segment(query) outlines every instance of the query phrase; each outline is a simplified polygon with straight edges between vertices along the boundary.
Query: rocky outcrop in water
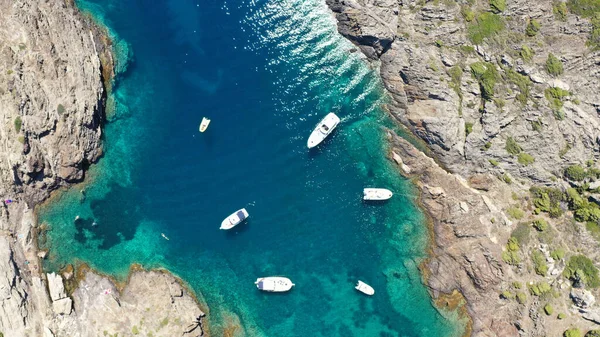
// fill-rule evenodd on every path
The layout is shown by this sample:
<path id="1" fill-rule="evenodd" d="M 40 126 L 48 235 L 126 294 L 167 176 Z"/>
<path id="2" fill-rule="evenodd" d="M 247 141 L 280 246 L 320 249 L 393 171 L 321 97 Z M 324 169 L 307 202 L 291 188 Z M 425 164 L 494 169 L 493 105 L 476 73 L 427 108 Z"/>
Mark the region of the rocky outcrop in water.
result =
<path id="1" fill-rule="evenodd" d="M 171 276 L 165 273 L 149 272 L 133 273 L 129 284 L 120 295 L 110 280 L 89 272 L 71 295 L 65 288 L 62 275 L 42 274 L 39 262 L 47 253 L 36 251 L 33 207 L 48 198 L 52 190 L 83 180 L 88 166 L 98 160 L 102 153 L 101 140 L 107 90 L 113 75 L 113 63 L 109 38 L 92 21 L 79 13 L 72 1 L 46 1 L 0 0 L 0 118 L 5 122 L 0 129 L 0 316 L 0 333 L 6 336 L 32 337 L 73 336 L 128 335 L 152 331 L 171 336 L 202 336 L 201 313 L 193 297 Z"/>
<path id="2" fill-rule="evenodd" d="M 55 327 L 52 331 L 55 336 L 124 336 L 133 335 L 148 336 L 152 335 L 197 337 L 204 336 L 204 331 L 202 325 L 202 318 L 205 314 L 199 309 L 196 300 L 169 274 L 155 271 L 147 272 L 133 272 L 124 288 L 121 292 L 111 280 L 88 271 L 85 275 L 72 295 L 73 301 L 68 298 L 53 300 L 53 308 L 56 315 L 53 321 Z M 70 314 L 71 303 L 76 314 Z M 58 283 L 62 284 L 62 278 L 58 276 Z M 68 303 L 62 304 L 67 299 Z"/>
<path id="3" fill-rule="evenodd" d="M 383 82 L 392 99 L 389 109 L 391 115 L 425 143 L 437 163 L 394 137 L 395 158 L 415 171 L 410 174 L 418 179 L 424 208 L 433 218 L 433 254 L 427 265 L 427 283 L 434 296 L 459 290 L 467 300 L 467 310 L 472 318 L 473 336 L 533 336 L 558 335 L 571 326 L 588 326 L 583 313 L 571 309 L 569 289 L 580 282 L 570 275 L 567 266 L 572 257 L 582 253 L 598 265 L 598 236 L 593 231 L 600 219 L 586 215 L 599 197 L 597 160 L 600 154 L 600 55 L 597 36 L 600 24 L 589 18 L 593 9 L 577 0 L 561 1 L 490 0 L 461 1 L 326 0 L 336 16 L 340 33 L 356 44 L 379 68 Z M 546 283 L 555 295 L 553 300 L 539 290 L 547 289 Z"/>

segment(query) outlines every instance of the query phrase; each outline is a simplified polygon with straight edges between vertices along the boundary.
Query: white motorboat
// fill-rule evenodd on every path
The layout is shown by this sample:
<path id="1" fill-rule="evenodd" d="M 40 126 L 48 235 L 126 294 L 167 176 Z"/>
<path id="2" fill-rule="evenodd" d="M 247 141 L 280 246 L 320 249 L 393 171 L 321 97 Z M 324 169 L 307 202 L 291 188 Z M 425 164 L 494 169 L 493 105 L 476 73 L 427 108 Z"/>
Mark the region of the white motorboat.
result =
<path id="1" fill-rule="evenodd" d="M 255 283 L 258 289 L 263 291 L 270 292 L 286 292 L 290 290 L 294 285 L 290 279 L 283 277 L 265 277 L 263 278 L 258 278 Z"/>
<path id="2" fill-rule="evenodd" d="M 307 144 L 309 149 L 314 147 L 320 144 L 336 127 L 340 121 L 339 117 L 332 113 L 330 113 L 322 119 L 312 132 L 308 139 Z"/>
<path id="3" fill-rule="evenodd" d="M 373 288 L 367 284 L 359 280 L 355 288 L 356 289 L 361 292 L 365 294 L 370 296 L 374 295 L 375 292 Z"/>
<path id="4" fill-rule="evenodd" d="M 231 229 L 245 220 L 249 217 L 249 215 L 245 208 L 243 208 L 235 212 L 222 221 L 222 223 L 220 229 L 227 230 Z"/>
<path id="5" fill-rule="evenodd" d="M 200 132 L 204 132 L 208 127 L 211 121 L 211 120 L 205 117 L 203 117 L 203 118 L 200 125 L 199 130 Z"/>
<path id="6" fill-rule="evenodd" d="M 389 190 L 381 188 L 364 188 L 363 193 L 363 199 L 366 200 L 385 200 L 390 199 L 393 195 L 393 193 Z"/>

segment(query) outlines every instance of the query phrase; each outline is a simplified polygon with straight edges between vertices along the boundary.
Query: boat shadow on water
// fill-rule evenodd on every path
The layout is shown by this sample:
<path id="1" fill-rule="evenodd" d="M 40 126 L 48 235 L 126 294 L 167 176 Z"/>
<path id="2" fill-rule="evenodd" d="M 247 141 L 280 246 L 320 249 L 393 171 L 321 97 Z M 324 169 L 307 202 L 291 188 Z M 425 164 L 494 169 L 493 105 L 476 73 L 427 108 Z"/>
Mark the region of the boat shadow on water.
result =
<path id="1" fill-rule="evenodd" d="M 250 230 L 251 221 L 249 219 L 231 229 L 223 231 L 225 232 L 225 237 L 228 239 L 234 239 L 239 235 L 249 230 Z"/>
<path id="2" fill-rule="evenodd" d="M 290 289 L 290 290 L 282 292 L 274 292 L 262 291 L 258 289 L 255 290 L 258 292 L 258 295 L 267 297 L 280 296 L 287 296 L 291 295 L 294 291 L 295 286 Z"/>
<path id="3" fill-rule="evenodd" d="M 381 205 L 385 204 L 390 200 L 365 200 L 361 198 L 363 205 L 367 206 L 376 205 Z"/>

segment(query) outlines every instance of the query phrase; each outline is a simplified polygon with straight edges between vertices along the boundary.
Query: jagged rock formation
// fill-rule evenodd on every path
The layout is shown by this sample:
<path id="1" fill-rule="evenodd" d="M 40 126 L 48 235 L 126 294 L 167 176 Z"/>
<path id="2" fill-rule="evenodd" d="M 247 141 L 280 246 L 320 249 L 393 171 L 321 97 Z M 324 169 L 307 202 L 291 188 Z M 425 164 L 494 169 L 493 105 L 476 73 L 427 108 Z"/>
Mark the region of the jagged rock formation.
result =
<path id="1" fill-rule="evenodd" d="M 501 200 L 510 200 L 511 196 L 510 190 L 501 184 L 498 180 L 488 176 L 479 177 L 480 182 L 491 194 L 476 190 L 460 177 L 446 172 L 436 163 L 405 140 L 388 131 L 391 143 L 393 158 L 401 165 L 403 174 L 408 177 L 417 179 L 417 185 L 422 192 L 421 198 L 423 207 L 432 218 L 436 241 L 428 266 L 429 270 L 427 283 L 435 296 L 451 293 L 458 289 L 470 304 L 469 310 L 472 315 L 474 329 L 489 332 L 499 336 L 516 336 L 516 328 L 512 326 L 506 317 L 509 313 L 498 299 L 498 287 L 505 273 L 508 273 L 500 258 L 502 247 L 497 244 L 499 239 L 496 235 L 506 235 L 506 222 L 510 222 L 494 204 Z M 501 220 L 489 225 L 492 218 Z"/>
<path id="2" fill-rule="evenodd" d="M 120 292 L 111 280 L 88 271 L 72 295 L 75 315 L 69 315 L 66 310 L 56 310 L 56 301 L 54 301 L 56 330 L 52 330 L 55 336 L 115 336 L 142 335 L 179 336 L 196 337 L 203 336 L 202 318 L 205 314 L 198 308 L 196 301 L 170 274 L 154 271 L 149 272 L 135 272 L 131 275 L 125 288 Z M 58 276 L 60 284 L 63 278 Z"/>
<path id="3" fill-rule="evenodd" d="M 71 336 L 100 336 L 107 332 L 130 336 L 134 331 L 159 333 L 171 336 L 200 336 L 204 334 L 201 325 L 202 313 L 193 297 L 170 274 L 153 272 L 138 272 L 131 275 L 131 283 L 120 295 L 110 280 L 90 272 L 71 296 L 66 292 L 61 275 L 42 275 L 39 261 L 46 253 L 36 251 L 33 207 L 49 197 L 51 191 L 59 187 L 82 181 L 87 167 L 98 160 L 102 153 L 101 138 L 107 88 L 113 75 L 113 65 L 110 42 L 104 33 L 78 11 L 72 1 L 46 1 L 0 0 L 0 119 L 4 121 L 0 129 L 0 331 L 4 336 L 34 337 Z M 111 296 L 103 296 L 105 289 L 111 289 Z"/>
<path id="4" fill-rule="evenodd" d="M 0 178 L 2 195 L 20 193 L 21 198 L 31 206 L 46 198 L 51 191 L 62 184 L 82 181 L 85 167 L 97 160 L 101 154 L 101 127 L 104 117 L 104 99 L 106 95 L 103 82 L 103 67 L 111 67 L 109 47 L 100 42 L 95 27 L 90 20 L 78 14 L 75 7 L 60 1 L 43 3 L 27 1 L 14 1 L 2 0 L 0 4 L 1 15 L 0 26 L 1 55 L 0 62 L 0 103 L 3 108 L 0 112 L 6 125 L 0 130 L 3 146 L 0 155 L 3 168 Z M 100 63 L 101 56 L 108 64 Z"/>
<path id="5" fill-rule="evenodd" d="M 339 32 L 357 45 L 379 68 L 383 83 L 393 99 L 389 107 L 390 114 L 426 143 L 438 165 L 407 143 L 392 137 L 393 158 L 410 170 L 404 173 L 418 178 L 424 209 L 432 216 L 434 237 L 427 281 L 434 297 L 459 289 L 467 300 L 467 309 L 472 318 L 473 336 L 531 336 L 560 335 L 568 326 L 587 325 L 578 311 L 570 307 L 569 291 L 570 281 L 561 275 L 566 263 L 550 256 L 553 249 L 565 249 L 568 256 L 581 252 L 597 261 L 598 242 L 585 230 L 585 224 L 575 223 L 565 196 L 558 207 L 563 215 L 541 215 L 551 226 L 547 233 L 533 234 L 528 231 L 539 209 L 528 190 L 536 184 L 561 189 L 577 186 L 590 201 L 599 200 L 597 189 L 565 179 L 564 170 L 568 165 L 587 163 L 597 170 L 600 150 L 600 52 L 586 45 L 592 28 L 589 21 L 573 14 L 561 1 L 500 1 L 326 0 L 338 20 Z M 523 236 L 511 265 L 507 264 L 507 239 L 516 232 Z M 553 301 L 535 294 L 533 287 L 540 282 L 548 282 L 558 297 Z M 541 314 L 546 301 L 563 310 L 563 315 Z M 555 55 L 562 67 L 549 65 L 549 54 Z M 534 263 L 544 264 L 548 270 L 534 270 Z M 514 211 L 509 221 L 506 210 Z"/>

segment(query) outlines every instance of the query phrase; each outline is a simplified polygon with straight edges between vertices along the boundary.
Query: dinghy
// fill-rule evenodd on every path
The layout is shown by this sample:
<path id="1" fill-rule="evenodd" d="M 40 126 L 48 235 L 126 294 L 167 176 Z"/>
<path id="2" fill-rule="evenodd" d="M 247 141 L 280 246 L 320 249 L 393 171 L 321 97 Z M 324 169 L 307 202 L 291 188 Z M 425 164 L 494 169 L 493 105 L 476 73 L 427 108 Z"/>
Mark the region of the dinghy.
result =
<path id="1" fill-rule="evenodd" d="M 355 288 L 356 289 L 361 292 L 365 294 L 370 296 L 374 295 L 374 291 L 375 292 L 373 288 L 367 284 L 359 280 Z"/>
<path id="2" fill-rule="evenodd" d="M 381 188 L 364 188 L 363 193 L 363 199 L 366 200 L 375 200 L 377 201 L 386 200 L 390 199 L 393 195 L 393 193 L 389 190 Z"/>
<path id="3" fill-rule="evenodd" d="M 286 292 L 290 290 L 294 285 L 290 279 L 283 277 L 265 277 L 263 278 L 258 278 L 255 283 L 258 289 L 267 292 Z"/>
<path id="4" fill-rule="evenodd" d="M 309 149 L 314 147 L 320 144 L 336 127 L 340 121 L 339 117 L 332 113 L 330 113 L 326 116 L 325 116 L 312 132 L 307 142 L 307 146 Z"/>
<path id="5" fill-rule="evenodd" d="M 234 227 L 239 224 L 245 220 L 249 217 L 249 215 L 245 208 L 243 208 L 233 213 L 225 219 L 222 222 L 220 229 L 224 230 L 228 230 Z"/>
<path id="6" fill-rule="evenodd" d="M 208 127 L 211 120 L 205 117 L 204 116 L 200 125 L 199 130 L 200 132 L 204 132 Z"/>

